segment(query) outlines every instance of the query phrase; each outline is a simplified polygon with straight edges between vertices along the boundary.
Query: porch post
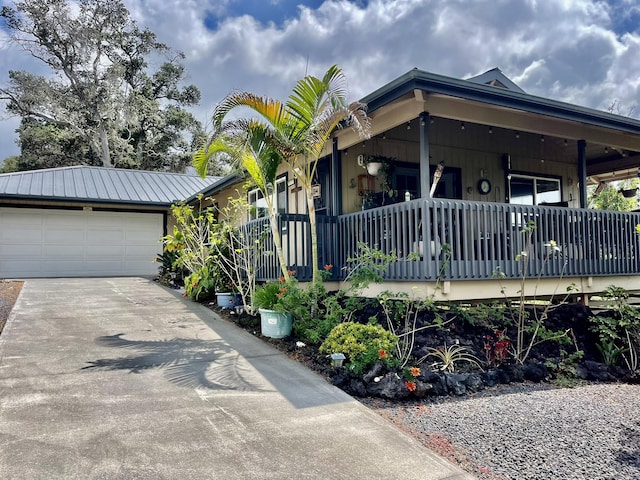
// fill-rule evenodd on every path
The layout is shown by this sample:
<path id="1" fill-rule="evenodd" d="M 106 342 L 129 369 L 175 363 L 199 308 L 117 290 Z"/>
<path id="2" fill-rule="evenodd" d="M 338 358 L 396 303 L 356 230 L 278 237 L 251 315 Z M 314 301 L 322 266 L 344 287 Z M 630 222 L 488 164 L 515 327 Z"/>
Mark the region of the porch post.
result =
<path id="1" fill-rule="evenodd" d="M 430 114 L 427 112 L 422 112 L 419 117 L 419 121 L 420 143 L 419 147 L 420 155 L 420 194 L 421 198 L 429 199 L 431 186 L 430 181 L 429 147 L 429 136 Z"/>
<path id="2" fill-rule="evenodd" d="M 331 210 L 330 214 L 333 216 L 337 216 L 341 214 L 342 210 L 341 174 L 341 154 L 338 148 L 337 138 L 335 136 L 332 140 L 332 151 L 330 171 L 331 185 Z"/>
<path id="3" fill-rule="evenodd" d="M 578 152 L 578 171 L 579 193 L 580 208 L 587 208 L 587 201 L 586 158 L 586 140 L 580 140 L 577 142 Z"/>

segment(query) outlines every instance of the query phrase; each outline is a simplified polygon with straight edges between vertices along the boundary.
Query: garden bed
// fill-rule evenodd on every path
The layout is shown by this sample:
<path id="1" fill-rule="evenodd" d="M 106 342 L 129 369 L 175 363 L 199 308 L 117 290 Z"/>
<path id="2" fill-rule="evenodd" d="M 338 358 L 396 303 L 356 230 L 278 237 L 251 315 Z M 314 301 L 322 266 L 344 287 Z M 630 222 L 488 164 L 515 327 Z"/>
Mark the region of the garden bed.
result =
<path id="1" fill-rule="evenodd" d="M 500 345 L 500 338 L 507 338 L 507 331 L 498 331 L 484 324 L 484 320 L 466 318 L 457 310 L 445 310 L 438 313 L 447 321 L 440 327 L 426 329 L 416 334 L 413 350 L 413 358 L 423 357 L 435 349 L 456 345 L 464 347 L 475 356 L 478 362 L 461 361 L 450 371 L 441 367 L 435 356 L 429 357 L 419 365 L 407 364 L 405 368 L 391 367 L 381 359 L 359 374 L 347 367 L 333 368 L 327 354 L 321 353 L 317 345 L 306 344 L 293 335 L 281 340 L 262 338 L 295 360 L 324 376 L 330 382 L 353 396 L 399 400 L 449 396 L 458 397 L 478 392 L 501 385 L 549 382 L 561 386 L 572 386 L 585 381 L 638 383 L 639 377 L 622 366 L 608 366 L 602 363 L 602 355 L 596 346 L 599 337 L 591 328 L 589 319 L 593 314 L 589 308 L 579 304 L 563 304 L 550 309 L 545 323 L 550 331 L 568 331 L 566 342 L 545 341 L 534 346 L 525 363 L 521 365 L 514 361 Z M 259 318 L 209 305 L 218 314 L 260 337 Z M 375 316 L 384 324 L 382 311 L 372 311 L 371 306 L 361 313 L 359 320 L 364 322 Z"/>

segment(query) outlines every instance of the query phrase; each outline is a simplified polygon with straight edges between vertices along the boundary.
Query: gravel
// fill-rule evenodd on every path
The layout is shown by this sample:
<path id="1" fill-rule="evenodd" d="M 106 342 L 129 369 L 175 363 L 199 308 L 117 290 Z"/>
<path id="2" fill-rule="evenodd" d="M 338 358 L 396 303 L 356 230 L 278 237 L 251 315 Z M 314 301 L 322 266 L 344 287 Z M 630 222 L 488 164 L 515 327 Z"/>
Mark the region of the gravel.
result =
<path id="1" fill-rule="evenodd" d="M 15 281 L 9 281 L 0 279 L 0 332 L 2 332 L 4 326 L 22 287 L 23 282 Z"/>
<path id="2" fill-rule="evenodd" d="M 573 388 L 557 389 L 547 385 L 524 385 L 520 384 L 485 391 L 472 397 L 396 404 L 372 399 L 362 400 L 365 404 L 420 440 L 427 446 L 482 479 L 587 479 L 594 480 L 615 479 L 640 479 L 640 386 L 621 384 L 591 384 Z"/>

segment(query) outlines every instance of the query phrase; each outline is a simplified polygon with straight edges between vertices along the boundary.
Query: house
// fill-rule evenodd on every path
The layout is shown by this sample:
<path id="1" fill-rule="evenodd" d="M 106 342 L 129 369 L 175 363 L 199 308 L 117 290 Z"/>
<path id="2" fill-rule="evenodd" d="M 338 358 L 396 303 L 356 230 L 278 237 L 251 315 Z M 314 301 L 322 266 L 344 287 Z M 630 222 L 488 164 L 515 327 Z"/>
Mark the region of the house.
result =
<path id="1" fill-rule="evenodd" d="M 319 161 L 315 190 L 321 263 L 332 264 L 338 281 L 344 278 L 347 259 L 357 254 L 359 241 L 386 252 L 395 251 L 400 259 L 389 266 L 380 289 L 409 292 L 452 300 L 499 298 L 503 287 L 508 295 L 518 295 L 521 276 L 538 279 L 527 283 L 525 294 L 547 296 L 573 285 L 586 297 L 613 284 L 632 290 L 640 288 L 640 237 L 634 228 L 640 223 L 640 214 L 587 210 L 587 184 L 638 176 L 640 160 L 640 120 L 527 94 L 497 68 L 465 81 L 413 69 L 363 98 L 372 121 L 371 137 L 364 140 L 348 128 L 338 130 Z M 292 172 L 282 171 L 275 188 L 286 260 L 302 281 L 310 279 L 309 236 L 303 196 Z M 261 273 L 262 279 L 277 279 L 279 270 L 274 256 L 264 256 Z M 228 184 L 225 190 L 216 185 L 204 192 L 221 202 L 236 189 Z M 249 190 L 249 201 L 260 209 L 260 194 Z M 409 258 L 416 251 L 418 260 Z M 496 277 L 504 278 L 499 286 Z M 255 222 L 267 221 L 248 217 Z"/>
<path id="2" fill-rule="evenodd" d="M 161 237 L 167 233 L 168 215 L 171 204 L 191 196 L 217 182 L 219 177 L 201 178 L 193 175 L 85 166 L 68 167 L 0 174 L 0 278 L 71 277 L 139 275 L 156 275 L 158 270 L 154 260 L 162 250 Z"/>

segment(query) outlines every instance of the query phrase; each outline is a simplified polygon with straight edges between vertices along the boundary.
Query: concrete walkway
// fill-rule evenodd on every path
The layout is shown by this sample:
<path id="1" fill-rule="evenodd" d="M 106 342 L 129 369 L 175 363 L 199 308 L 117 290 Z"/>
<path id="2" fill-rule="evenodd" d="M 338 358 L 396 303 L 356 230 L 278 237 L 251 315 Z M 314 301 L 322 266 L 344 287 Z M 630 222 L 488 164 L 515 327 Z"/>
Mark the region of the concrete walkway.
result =
<path id="1" fill-rule="evenodd" d="M 143 278 L 110 278 L 104 279 L 28 279 L 0 340 L 0 479 L 333 479 L 472 479 L 312 372 L 213 313 Z"/>

